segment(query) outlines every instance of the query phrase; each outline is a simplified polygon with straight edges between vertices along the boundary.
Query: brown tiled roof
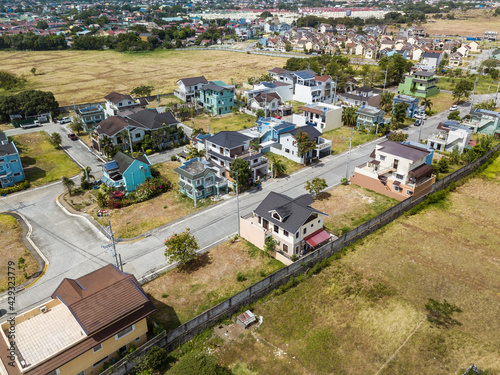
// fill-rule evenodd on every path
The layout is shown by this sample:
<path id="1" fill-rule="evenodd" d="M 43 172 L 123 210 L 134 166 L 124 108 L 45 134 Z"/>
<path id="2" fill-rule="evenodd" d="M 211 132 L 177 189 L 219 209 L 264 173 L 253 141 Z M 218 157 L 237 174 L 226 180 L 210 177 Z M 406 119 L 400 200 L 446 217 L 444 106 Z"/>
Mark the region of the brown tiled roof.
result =
<path id="1" fill-rule="evenodd" d="M 313 108 L 306 106 L 302 106 L 298 109 L 307 112 L 314 113 L 320 115 L 324 112 L 323 111 L 317 108 Z"/>
<path id="2" fill-rule="evenodd" d="M 331 77 L 329 75 L 321 76 L 316 75 L 315 77 L 314 77 L 316 81 L 327 82 Z"/>
<path id="3" fill-rule="evenodd" d="M 273 73 L 280 74 L 288 72 L 287 70 L 282 68 L 275 67 L 267 71 Z"/>
<path id="4" fill-rule="evenodd" d="M 130 99 L 128 100 L 134 101 L 134 100 L 130 95 L 117 93 L 115 92 L 111 92 L 111 93 L 107 95 L 104 97 L 105 99 L 110 101 L 113 103 L 117 103 L 125 99 Z"/>
<path id="5" fill-rule="evenodd" d="M 127 119 L 123 117 L 117 116 L 111 116 L 98 124 L 96 128 L 96 133 L 100 135 L 104 134 L 111 137 L 120 132 L 127 126 Z M 137 126 L 142 128 L 142 126 L 133 120 L 129 119 L 128 124 L 129 125 Z"/>

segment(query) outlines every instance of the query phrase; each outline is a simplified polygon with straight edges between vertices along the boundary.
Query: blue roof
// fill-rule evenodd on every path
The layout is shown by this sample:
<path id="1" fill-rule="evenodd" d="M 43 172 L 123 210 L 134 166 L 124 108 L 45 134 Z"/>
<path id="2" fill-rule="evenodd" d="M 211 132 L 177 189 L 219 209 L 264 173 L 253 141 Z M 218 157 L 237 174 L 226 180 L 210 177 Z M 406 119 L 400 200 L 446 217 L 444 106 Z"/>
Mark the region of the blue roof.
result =
<path id="1" fill-rule="evenodd" d="M 115 170 L 113 169 L 118 169 L 118 164 L 114 161 L 110 161 L 112 162 L 105 163 L 104 166 L 103 166 L 106 171 Z"/>
<path id="2" fill-rule="evenodd" d="M 310 79 L 314 79 L 314 76 L 313 76 L 308 73 L 302 71 L 298 71 L 298 72 L 293 73 L 300 78 L 305 80 Z"/>

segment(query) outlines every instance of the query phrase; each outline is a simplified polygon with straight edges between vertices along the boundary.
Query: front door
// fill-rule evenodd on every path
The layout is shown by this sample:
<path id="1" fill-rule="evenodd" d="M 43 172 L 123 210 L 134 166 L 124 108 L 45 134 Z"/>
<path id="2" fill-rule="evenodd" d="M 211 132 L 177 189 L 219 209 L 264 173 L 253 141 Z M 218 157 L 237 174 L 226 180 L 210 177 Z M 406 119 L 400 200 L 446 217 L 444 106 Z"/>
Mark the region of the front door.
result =
<path id="1" fill-rule="evenodd" d="M 393 168 L 397 170 L 398 166 L 399 159 L 398 161 L 398 159 L 394 159 Z"/>

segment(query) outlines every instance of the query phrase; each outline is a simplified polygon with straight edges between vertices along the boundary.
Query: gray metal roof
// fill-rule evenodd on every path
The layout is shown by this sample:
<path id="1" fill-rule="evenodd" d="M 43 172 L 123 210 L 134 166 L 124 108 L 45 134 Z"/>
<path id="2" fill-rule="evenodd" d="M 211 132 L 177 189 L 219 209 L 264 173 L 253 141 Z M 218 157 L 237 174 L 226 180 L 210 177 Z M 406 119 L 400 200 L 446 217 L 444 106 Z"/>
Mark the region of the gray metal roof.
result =
<path id="1" fill-rule="evenodd" d="M 246 142 L 249 141 L 253 138 L 234 131 L 222 131 L 206 140 L 217 145 L 225 148 L 232 149 L 241 146 Z"/>
<path id="2" fill-rule="evenodd" d="M 205 84 L 209 83 L 208 82 L 204 76 L 200 76 L 198 77 L 184 78 L 177 81 L 178 83 L 179 81 L 181 82 L 186 86 L 190 86 L 195 85 L 200 83 Z"/>
<path id="3" fill-rule="evenodd" d="M 309 206 L 315 202 L 309 194 L 305 194 L 293 199 L 285 195 L 271 191 L 267 196 L 253 212 L 272 223 L 282 228 L 292 234 L 297 232 L 300 228 L 308 219 L 314 213 L 326 216 L 327 215 Z M 282 221 L 273 218 L 271 212 L 275 210 L 282 219 Z"/>
<path id="4" fill-rule="evenodd" d="M 303 126 L 297 127 L 285 133 L 291 133 L 294 137 L 297 133 L 302 132 L 307 133 L 309 137 L 312 141 L 313 140 L 323 134 L 313 126 L 311 125 L 307 125 Z"/>
<path id="5" fill-rule="evenodd" d="M 228 90 L 232 90 L 232 88 L 230 87 L 226 87 L 220 86 L 212 82 L 209 83 L 204 85 L 199 89 L 202 90 L 211 90 L 217 92 L 221 92 L 226 89 Z"/>
<path id="6" fill-rule="evenodd" d="M 377 150 L 379 151 L 410 160 L 415 161 L 427 156 L 430 152 L 420 148 L 408 145 L 405 145 L 397 142 L 391 141 L 384 141 L 377 146 L 383 146 Z"/>
<path id="7" fill-rule="evenodd" d="M 128 118 L 133 120 L 149 130 L 153 130 L 162 128 L 164 124 L 168 126 L 180 123 L 173 115 L 171 112 L 158 113 L 156 109 L 145 109 L 127 116 Z"/>

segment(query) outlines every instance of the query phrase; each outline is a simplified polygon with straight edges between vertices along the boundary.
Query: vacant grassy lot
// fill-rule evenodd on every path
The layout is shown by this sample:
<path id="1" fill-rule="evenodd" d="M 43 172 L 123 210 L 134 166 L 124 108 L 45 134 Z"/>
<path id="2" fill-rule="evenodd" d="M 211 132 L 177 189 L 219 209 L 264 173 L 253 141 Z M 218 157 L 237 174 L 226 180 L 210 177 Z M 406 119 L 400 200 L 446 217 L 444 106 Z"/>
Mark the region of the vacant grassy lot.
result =
<path id="1" fill-rule="evenodd" d="M 284 163 L 286 170 L 285 175 L 289 175 L 305 167 L 304 166 L 303 164 L 297 163 L 281 155 L 276 154 L 271 152 L 266 153 L 266 155 L 268 159 L 273 159 L 274 158 L 279 160 Z M 271 160 L 270 160 L 270 164 L 269 168 L 271 171 L 271 164 L 272 164 Z"/>
<path id="2" fill-rule="evenodd" d="M 236 114 L 238 115 L 228 114 L 221 117 L 213 117 L 206 115 L 204 115 L 182 122 L 186 125 L 194 129 L 202 128 L 206 132 L 214 134 L 223 131 L 235 131 L 254 127 L 257 117 L 246 114 Z"/>
<path id="3" fill-rule="evenodd" d="M 119 209 L 110 210 L 110 215 L 102 218 L 97 216 L 97 212 L 99 208 L 95 202 L 94 191 L 71 196 L 65 194 L 65 199 L 69 203 L 76 209 L 91 215 L 100 223 L 107 225 L 108 219 L 110 219 L 115 235 L 121 238 L 130 238 L 135 237 L 208 206 L 214 202 L 210 199 L 202 200 L 198 200 L 197 205 L 197 209 L 195 209 L 193 200 L 178 193 L 177 184 L 178 176 L 173 170 L 181 164 L 177 162 L 166 162 L 153 165 L 158 171 L 173 183 L 174 189 L 150 200 Z"/>
<path id="4" fill-rule="evenodd" d="M 20 135 L 12 136 L 13 141 L 15 142 L 20 154 L 22 163 L 26 177 L 30 182 L 32 186 L 37 186 L 61 179 L 63 176 L 70 177 L 75 175 L 81 170 L 61 149 L 57 149 L 50 144 L 48 135 L 44 132 L 33 132 Z"/>
<path id="5" fill-rule="evenodd" d="M 498 237 L 500 202 L 498 198 L 500 192 L 499 159 L 482 174 L 487 177 L 472 179 L 449 195 L 444 202 L 435 205 L 414 216 L 402 217 L 354 246 L 345 256 L 337 260 L 315 277 L 310 277 L 282 295 L 273 294 L 256 304 L 253 311 L 264 318 L 261 328 L 215 350 L 221 364 L 244 369 L 260 374 L 461 374 L 472 362 L 481 369 L 496 373 L 500 371 L 500 289 L 499 266 L 500 249 Z M 464 311 L 454 316 L 460 323 L 449 328 L 435 328 L 427 321 L 425 305 L 429 298 L 448 301 L 460 307 Z"/>
<path id="6" fill-rule="evenodd" d="M 222 80 L 228 83 L 232 77 L 238 83 L 245 81 L 248 77 L 262 74 L 267 70 L 275 66 L 283 66 L 287 59 L 231 52 L 217 51 L 171 51 L 163 50 L 143 53 L 121 53 L 113 51 L 48 51 L 26 52 L 0 52 L 0 59 L 2 63 L 2 69 L 12 73 L 29 75 L 29 88 L 44 90 L 53 92 L 60 105 L 69 105 L 74 101 L 80 103 L 99 101 L 111 91 L 128 93 L 135 87 L 142 85 L 152 85 L 162 93 L 172 92 L 177 86 L 176 81 L 182 78 L 204 75 L 208 80 Z M 32 67 L 37 67 L 37 76 L 31 76 L 30 71 Z"/>
<path id="7" fill-rule="evenodd" d="M 349 140 L 351 136 L 351 128 L 346 126 L 342 126 L 342 127 L 323 133 L 322 137 L 332 141 L 332 154 L 336 154 L 341 153 L 349 149 Z M 370 141 L 377 138 L 377 135 L 359 131 L 355 127 L 353 130 L 353 135 L 352 146 L 353 148 L 359 145 Z M 347 138 L 347 140 L 342 138 L 341 137 Z"/>
<path id="8" fill-rule="evenodd" d="M 0 214 L 0 238 L 2 238 L 2 246 L 0 246 L 0 258 L 3 260 L 4 264 L 0 271 L 0 293 L 8 289 L 8 262 L 13 260 L 16 264 L 13 269 L 9 270 L 16 276 L 15 285 L 17 286 L 23 283 L 26 279 L 23 274 L 23 271 L 17 268 L 18 260 L 21 256 L 24 258 L 27 265 L 26 272 L 28 277 L 34 273 L 37 269 L 37 263 L 20 241 L 20 237 L 22 233 L 22 229 L 15 218 L 9 215 Z"/>
<path id="9" fill-rule="evenodd" d="M 441 93 L 438 94 L 434 96 L 430 97 L 432 104 L 431 110 L 436 112 L 437 113 L 447 110 L 455 103 L 451 94 L 441 92 Z"/>
<path id="10" fill-rule="evenodd" d="M 154 317 L 155 321 L 162 324 L 168 329 L 172 329 L 185 322 L 211 307 L 219 303 L 284 266 L 274 258 L 270 258 L 262 252 L 241 238 L 235 242 L 228 241 L 203 254 L 185 270 L 174 269 L 143 286 L 158 310 Z M 237 275 L 241 275 L 238 282 Z"/>
<path id="11" fill-rule="evenodd" d="M 476 76 L 479 78 L 476 87 L 476 94 L 482 94 L 495 93 L 499 81 L 492 80 L 491 76 Z M 439 81 L 438 86 L 443 90 L 448 90 L 452 91 L 455 86 L 461 79 L 465 79 L 469 80 L 473 82 L 475 81 L 475 76 L 469 78 L 461 77 L 454 78 L 444 77 L 439 77 Z"/>
<path id="12" fill-rule="evenodd" d="M 426 30 L 430 35 L 435 35 L 450 34 L 462 36 L 467 36 L 482 37 L 485 31 L 500 31 L 498 17 L 493 17 L 492 11 L 482 10 L 470 10 L 466 12 L 453 12 L 456 19 L 454 20 L 441 19 L 434 22 L 425 24 Z"/>
<path id="13" fill-rule="evenodd" d="M 322 194 L 319 198 L 313 205 L 313 207 L 329 215 L 324 221 L 324 225 L 328 231 L 338 236 L 369 220 L 373 217 L 379 214 L 398 203 L 396 200 L 355 185 L 351 185 L 345 186 L 341 185 Z"/>

